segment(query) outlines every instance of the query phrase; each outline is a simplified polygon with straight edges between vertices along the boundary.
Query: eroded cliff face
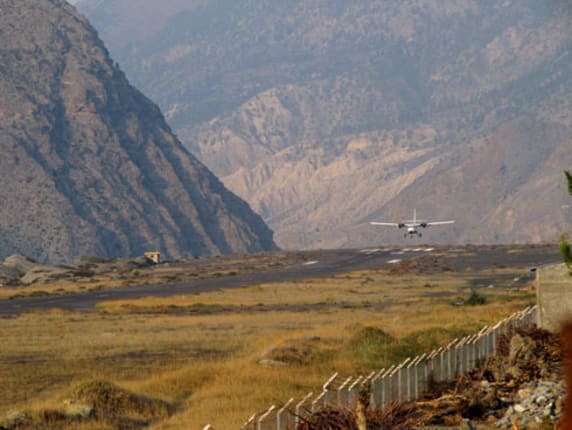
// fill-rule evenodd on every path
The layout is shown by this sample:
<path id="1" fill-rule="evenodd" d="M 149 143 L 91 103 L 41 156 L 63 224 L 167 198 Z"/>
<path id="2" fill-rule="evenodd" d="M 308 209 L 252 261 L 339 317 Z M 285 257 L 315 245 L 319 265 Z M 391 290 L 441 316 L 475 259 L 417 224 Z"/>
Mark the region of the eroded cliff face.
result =
<path id="1" fill-rule="evenodd" d="M 19 252 L 43 261 L 58 262 L 71 260 L 85 254 L 112 257 L 138 255 L 147 250 L 159 250 L 170 257 L 275 249 L 271 231 L 246 203 L 227 190 L 213 174 L 184 148 L 170 130 L 157 106 L 131 86 L 85 18 L 63 0 L 2 0 L 0 18 L 0 149 L 0 256 Z"/>
<path id="2" fill-rule="evenodd" d="M 371 227 L 367 221 L 408 219 L 414 207 L 424 217 L 457 219 L 455 227 L 427 232 L 426 240 L 434 242 L 517 242 L 554 240 L 572 221 L 562 206 L 568 203 L 562 170 L 572 168 L 572 51 L 572 6 L 569 2 L 507 1 L 360 0 L 222 1 L 171 1 L 164 5 L 148 0 L 80 0 L 79 7 L 90 17 L 130 77 L 156 99 L 186 146 L 232 190 L 249 202 L 276 232 L 277 243 L 286 248 L 354 246 L 383 241 L 399 242 L 401 234 Z"/>

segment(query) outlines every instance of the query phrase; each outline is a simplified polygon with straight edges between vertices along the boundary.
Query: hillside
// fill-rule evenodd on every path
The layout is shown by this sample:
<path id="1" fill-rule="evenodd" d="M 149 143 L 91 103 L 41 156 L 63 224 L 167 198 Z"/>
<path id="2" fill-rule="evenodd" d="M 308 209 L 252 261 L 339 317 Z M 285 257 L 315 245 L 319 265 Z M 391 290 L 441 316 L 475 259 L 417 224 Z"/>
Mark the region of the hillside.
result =
<path id="1" fill-rule="evenodd" d="M 77 6 L 86 13 L 130 78 L 158 102 L 185 145 L 219 176 L 226 185 L 251 204 L 275 231 L 278 244 L 288 248 L 307 247 L 353 246 L 380 241 L 400 242 L 399 232 L 372 229 L 367 223 L 372 220 L 409 217 L 415 206 L 423 217 L 457 219 L 455 228 L 426 232 L 431 242 L 514 242 L 554 240 L 572 220 L 560 207 L 566 200 L 562 170 L 572 165 L 572 102 L 568 96 L 572 88 L 572 7 L 569 2 L 463 0 L 444 3 L 431 0 L 352 1 L 323 0 L 275 2 L 247 0 L 231 1 L 197 0 L 156 3 L 150 0 L 81 0 Z"/>
<path id="2" fill-rule="evenodd" d="M 275 249 L 272 233 L 246 203 L 227 190 L 217 178 L 183 147 L 171 131 L 157 106 L 131 86 L 85 18 L 63 0 L 3 0 L 0 18 L 0 148 L 0 202 L 0 257 L 18 252 L 46 262 L 69 261 L 83 255 L 110 257 L 139 255 L 148 250 L 160 250 L 168 257 Z"/>

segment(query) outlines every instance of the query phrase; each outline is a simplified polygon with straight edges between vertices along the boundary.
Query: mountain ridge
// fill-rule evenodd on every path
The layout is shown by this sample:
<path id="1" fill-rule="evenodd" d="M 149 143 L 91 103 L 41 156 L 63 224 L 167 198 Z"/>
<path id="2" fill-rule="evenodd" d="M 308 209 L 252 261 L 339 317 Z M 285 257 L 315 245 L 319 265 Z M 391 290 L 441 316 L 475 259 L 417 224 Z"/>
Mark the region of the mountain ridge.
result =
<path id="1" fill-rule="evenodd" d="M 0 195 L 2 199 L 0 235 L 3 239 L 0 251 L 2 257 L 19 251 L 40 261 L 63 262 L 84 255 L 111 257 L 139 255 L 150 249 L 158 249 L 168 257 L 275 249 L 271 231 L 246 203 L 228 191 L 218 179 L 182 146 L 166 123 L 158 107 L 130 85 L 124 74 L 110 58 L 107 51 L 85 18 L 63 0 L 5 0 L 0 29 L 4 41 L 0 64 L 0 125 L 2 149 Z"/>
<path id="2" fill-rule="evenodd" d="M 572 220 L 560 207 L 565 198 L 558 175 L 572 163 L 566 154 L 572 143 L 572 104 L 567 96 L 572 89 L 572 34 L 572 6 L 565 2 L 460 1 L 446 4 L 429 0 L 409 1 L 339 2 L 335 0 L 290 1 L 285 3 L 244 1 L 232 2 L 197 1 L 184 4 L 175 2 L 161 12 L 161 19 L 153 19 L 150 2 L 142 2 L 133 18 L 121 13 L 133 5 L 133 0 L 82 0 L 78 6 L 91 18 L 129 74 L 159 102 L 185 145 L 214 171 L 229 188 L 249 202 L 275 230 L 277 243 L 286 248 L 361 246 L 376 241 L 399 241 L 399 233 L 373 229 L 366 223 L 376 219 L 397 220 L 406 217 L 417 205 L 427 217 L 458 219 L 455 228 L 427 231 L 432 242 L 555 241 Z M 153 22 L 153 29 L 140 40 L 109 21 L 103 14 L 115 14 L 115 19 Z M 519 215 L 508 222 L 506 202 L 512 198 Z M 510 149 L 499 153 L 486 148 L 486 140 Z M 534 200 L 526 196 L 526 186 L 536 190 L 542 198 Z M 474 162 L 480 166 L 478 173 L 491 181 L 474 181 Z M 519 127 L 537 134 L 540 140 L 533 143 Z M 503 171 L 499 173 L 498 157 L 507 159 Z M 456 189 L 446 182 L 465 184 Z"/>

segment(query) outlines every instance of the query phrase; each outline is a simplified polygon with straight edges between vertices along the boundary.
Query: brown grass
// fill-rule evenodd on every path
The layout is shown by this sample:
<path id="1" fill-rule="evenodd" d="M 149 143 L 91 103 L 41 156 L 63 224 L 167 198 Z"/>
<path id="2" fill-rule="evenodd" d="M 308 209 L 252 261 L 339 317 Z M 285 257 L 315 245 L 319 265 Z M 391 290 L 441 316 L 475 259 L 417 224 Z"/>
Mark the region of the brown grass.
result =
<path id="1" fill-rule="evenodd" d="M 97 381 L 143 397 L 155 399 L 177 408 L 177 413 L 158 414 L 153 429 L 177 429 L 200 428 L 210 422 L 217 429 L 239 428 L 250 414 L 318 389 L 334 371 L 347 375 L 384 367 L 408 354 L 445 343 L 458 334 L 476 330 L 524 307 L 532 301 L 528 289 L 513 289 L 510 284 L 483 291 L 490 299 L 484 306 L 453 306 L 452 301 L 469 297 L 469 284 L 476 277 L 492 276 L 488 273 L 389 276 L 383 271 L 353 273 L 321 280 L 267 285 L 167 298 L 150 298 L 127 302 L 104 302 L 93 313 L 68 313 L 56 311 L 26 314 L 16 318 L 0 320 L 0 380 L 4 383 L 0 395 L 0 417 L 11 409 L 58 410 L 65 399 L 71 396 L 78 385 Z M 286 362 L 286 366 L 265 366 L 258 363 L 263 357 Z"/>
<path id="2" fill-rule="evenodd" d="M 271 253 L 239 255 L 214 257 L 206 259 L 190 259 L 186 261 L 143 267 L 139 267 L 128 269 L 114 270 L 104 273 L 57 280 L 44 284 L 38 284 L 14 286 L 3 286 L 0 290 L 0 299 L 7 299 L 21 297 L 73 293 L 83 291 L 107 289 L 141 285 L 157 285 L 171 283 L 186 282 L 201 279 L 217 278 L 257 272 L 262 270 L 300 263 L 310 257 L 312 252 L 305 252 L 308 255 L 288 252 L 275 252 Z"/>

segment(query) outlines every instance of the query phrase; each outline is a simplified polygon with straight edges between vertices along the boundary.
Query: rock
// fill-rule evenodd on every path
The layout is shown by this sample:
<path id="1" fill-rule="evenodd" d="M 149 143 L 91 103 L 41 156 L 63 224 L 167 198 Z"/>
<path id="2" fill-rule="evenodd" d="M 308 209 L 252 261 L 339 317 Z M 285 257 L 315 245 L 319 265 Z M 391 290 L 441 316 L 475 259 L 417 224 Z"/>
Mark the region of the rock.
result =
<path id="1" fill-rule="evenodd" d="M 6 258 L 2 264 L 3 266 L 14 269 L 18 272 L 20 276 L 24 275 L 27 272 L 31 270 L 35 267 L 40 266 L 36 261 L 25 256 L 19 254 L 15 254 L 10 256 Z"/>
<path id="2" fill-rule="evenodd" d="M 532 393 L 532 390 L 529 388 L 526 388 L 518 390 L 517 394 L 518 398 L 522 399 L 526 399 L 530 397 Z"/>
<path id="3" fill-rule="evenodd" d="M 526 408 L 524 407 L 520 404 L 515 404 L 513 408 L 515 412 L 520 413 L 522 413 L 526 411 Z"/>
<path id="4" fill-rule="evenodd" d="M 20 279 L 21 283 L 25 285 L 29 285 L 37 283 L 41 284 L 46 283 L 60 279 L 68 278 L 73 276 L 73 271 L 68 269 L 64 269 L 59 267 L 41 266 L 36 266 L 29 271 Z"/>
<path id="5" fill-rule="evenodd" d="M 520 368 L 516 366 L 512 366 L 507 369 L 506 369 L 505 373 L 506 377 L 508 377 L 514 379 L 518 379 L 522 374 L 522 372 Z"/>
<path id="6" fill-rule="evenodd" d="M 19 283 L 19 279 L 21 275 L 19 271 L 12 267 L 8 267 L 0 264 L 0 284 L 5 285 L 16 285 Z"/>
<path id="7" fill-rule="evenodd" d="M 30 419 L 30 415 L 26 412 L 18 410 L 11 410 L 7 412 L 4 421 L 0 424 L 8 429 L 21 427 L 24 423 Z"/>
<path id="8" fill-rule="evenodd" d="M 78 402 L 72 399 L 68 399 L 64 401 L 64 410 L 65 414 L 71 416 L 79 418 L 84 418 L 84 419 L 93 417 L 95 414 L 95 408 L 92 406 L 84 403 Z"/>
<path id="9" fill-rule="evenodd" d="M 266 359 L 262 359 L 258 361 L 258 364 L 266 366 L 277 367 L 283 367 L 288 366 L 288 364 L 284 362 L 278 360 Z"/>

